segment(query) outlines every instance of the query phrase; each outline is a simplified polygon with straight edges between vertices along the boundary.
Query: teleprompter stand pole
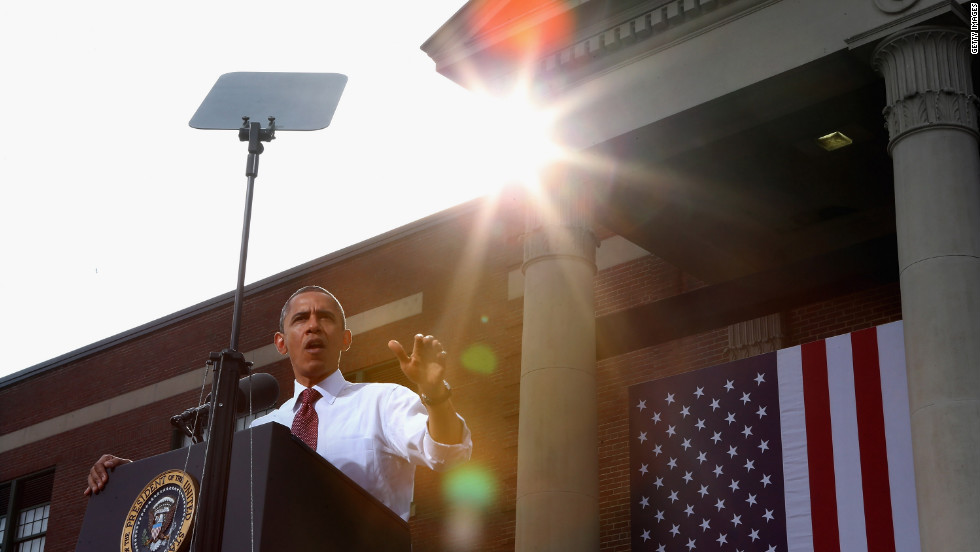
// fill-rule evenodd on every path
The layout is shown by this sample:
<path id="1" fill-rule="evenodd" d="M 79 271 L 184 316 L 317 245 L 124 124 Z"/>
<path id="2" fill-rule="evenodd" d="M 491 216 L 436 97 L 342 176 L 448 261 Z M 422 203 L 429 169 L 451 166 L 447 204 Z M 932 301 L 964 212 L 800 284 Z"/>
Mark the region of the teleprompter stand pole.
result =
<path id="1" fill-rule="evenodd" d="M 243 306 L 244 284 L 254 183 L 258 172 L 259 156 L 264 150 L 263 143 L 275 139 L 275 117 L 269 117 L 269 127 L 263 130 L 258 122 L 249 122 L 249 117 L 243 117 L 243 124 L 239 132 L 239 140 L 249 142 L 246 170 L 247 182 L 246 200 L 237 284 L 235 296 L 230 347 L 218 353 L 210 352 L 209 363 L 217 364 L 212 387 L 209 426 L 209 434 L 201 480 L 200 505 L 191 544 L 191 552 L 217 552 L 221 551 L 232 445 L 235 427 L 239 380 L 248 369 L 243 353 L 237 352 Z"/>
<path id="2" fill-rule="evenodd" d="M 244 281 L 254 181 L 258 172 L 259 156 L 264 150 L 263 143 L 274 139 L 276 131 L 307 131 L 325 129 L 330 123 L 347 81 L 346 75 L 334 73 L 233 72 L 221 75 L 188 124 L 195 129 L 237 130 L 241 141 L 248 141 L 248 158 L 246 168 L 248 180 L 237 287 L 235 296 L 230 347 L 221 352 L 209 354 L 209 365 L 216 365 L 211 392 L 209 430 L 200 485 L 200 495 L 191 544 L 191 552 L 220 552 L 222 544 L 232 443 L 236 420 L 239 378 L 251 368 L 237 349 L 243 309 Z M 268 117 L 268 128 L 262 129 L 260 123 L 249 121 L 263 118 L 271 112 L 277 117 Z M 243 122 L 239 127 L 238 116 Z"/>

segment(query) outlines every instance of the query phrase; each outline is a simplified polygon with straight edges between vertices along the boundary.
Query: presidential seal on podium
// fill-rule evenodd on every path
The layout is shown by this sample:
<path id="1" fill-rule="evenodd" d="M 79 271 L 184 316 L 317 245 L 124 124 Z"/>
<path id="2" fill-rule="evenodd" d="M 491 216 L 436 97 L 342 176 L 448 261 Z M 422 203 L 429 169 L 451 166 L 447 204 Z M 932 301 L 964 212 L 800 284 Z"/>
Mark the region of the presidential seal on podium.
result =
<path id="1" fill-rule="evenodd" d="M 168 470 L 153 478 L 140 492 L 127 514 L 120 540 L 120 552 L 182 552 L 189 546 L 191 526 L 197 506 L 197 483 L 191 475 L 181 470 Z"/>

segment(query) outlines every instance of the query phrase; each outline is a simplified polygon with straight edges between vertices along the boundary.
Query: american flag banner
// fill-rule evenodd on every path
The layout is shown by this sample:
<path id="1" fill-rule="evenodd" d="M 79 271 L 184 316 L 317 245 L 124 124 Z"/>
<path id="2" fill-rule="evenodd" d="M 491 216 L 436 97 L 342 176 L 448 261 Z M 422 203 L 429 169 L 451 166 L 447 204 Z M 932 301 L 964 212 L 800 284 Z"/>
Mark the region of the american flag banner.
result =
<path id="1" fill-rule="evenodd" d="M 826 551 L 920 552 L 915 495 L 902 322 L 894 323 L 630 387 L 631 550 L 664 552 L 747 551 L 777 552 Z"/>

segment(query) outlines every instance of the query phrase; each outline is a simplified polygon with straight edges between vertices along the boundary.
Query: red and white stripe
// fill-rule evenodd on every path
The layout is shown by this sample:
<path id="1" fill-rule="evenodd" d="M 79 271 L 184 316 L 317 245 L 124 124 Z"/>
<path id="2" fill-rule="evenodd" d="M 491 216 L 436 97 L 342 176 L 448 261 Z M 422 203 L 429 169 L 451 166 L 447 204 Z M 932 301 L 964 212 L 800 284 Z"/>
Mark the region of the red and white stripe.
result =
<path id="1" fill-rule="evenodd" d="M 789 552 L 805 551 L 920 552 L 916 506 L 903 335 L 901 321 L 878 327 L 778 351 L 777 358 Z"/>

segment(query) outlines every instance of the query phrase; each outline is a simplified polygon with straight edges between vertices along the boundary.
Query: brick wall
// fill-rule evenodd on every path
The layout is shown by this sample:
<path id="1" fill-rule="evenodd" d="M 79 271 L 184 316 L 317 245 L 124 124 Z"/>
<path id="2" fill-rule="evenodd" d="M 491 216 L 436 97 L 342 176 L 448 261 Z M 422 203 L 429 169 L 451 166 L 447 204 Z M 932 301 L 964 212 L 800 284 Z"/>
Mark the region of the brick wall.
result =
<path id="1" fill-rule="evenodd" d="M 423 313 L 355 336 L 351 351 L 345 354 L 340 365 L 351 380 L 361 371 L 368 381 L 403 381 L 386 346 L 389 338 L 408 342 L 417 331 L 438 336 L 454 356 L 453 401 L 473 431 L 475 447 L 470 468 L 489 477 L 488 503 L 476 507 L 448 502 L 443 493 L 445 481 L 454 475 L 417 471 L 414 518 L 410 521 L 415 550 L 513 550 L 515 542 L 517 440 L 523 299 L 507 299 L 507 273 L 521 266 L 523 221 L 519 196 L 504 196 L 496 210 L 472 209 L 397 237 L 344 253 L 338 260 L 307 268 L 303 274 L 265 283 L 247 296 L 239 350 L 247 351 L 270 344 L 283 301 L 300 285 L 320 284 L 336 293 L 349 316 L 422 291 Z M 0 435 L 202 366 L 209 352 L 227 347 L 232 305 L 227 301 L 69 362 L 34 378 L 0 390 Z M 0 482 L 52 466 L 56 468 L 47 552 L 72 551 L 87 501 L 82 495 L 87 469 L 105 451 L 136 459 L 169 451 L 172 433 L 168 417 L 196 403 L 199 392 L 191 391 L 0 454 Z M 604 360 L 597 365 L 598 388 L 601 550 L 629 549 L 628 387 L 655 378 L 726 362 L 727 328 L 723 327 Z M 897 284 L 798 307 L 783 314 L 787 346 L 867 327 L 901 318 Z M 597 315 L 668 297 L 705 285 L 655 257 L 645 257 L 601 271 L 595 281 Z M 280 380 L 282 401 L 292 394 L 292 377 L 287 360 L 262 368 Z"/>
<path id="2" fill-rule="evenodd" d="M 789 347 L 848 333 L 865 328 L 873 327 L 902 319 L 899 284 L 895 282 L 872 289 L 802 306 L 787 313 L 783 316 L 786 341 L 784 346 Z"/>

